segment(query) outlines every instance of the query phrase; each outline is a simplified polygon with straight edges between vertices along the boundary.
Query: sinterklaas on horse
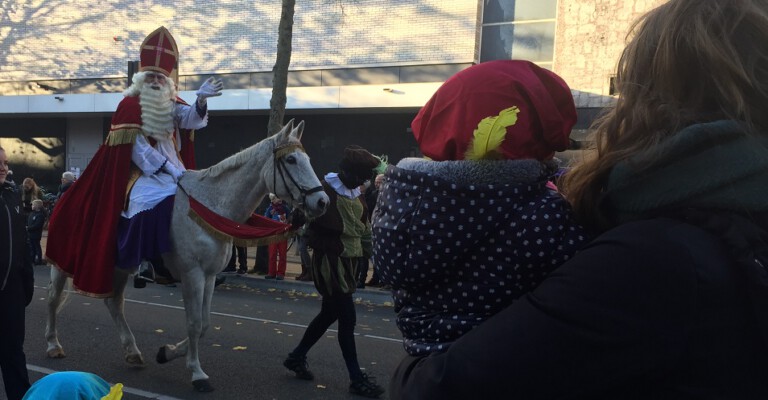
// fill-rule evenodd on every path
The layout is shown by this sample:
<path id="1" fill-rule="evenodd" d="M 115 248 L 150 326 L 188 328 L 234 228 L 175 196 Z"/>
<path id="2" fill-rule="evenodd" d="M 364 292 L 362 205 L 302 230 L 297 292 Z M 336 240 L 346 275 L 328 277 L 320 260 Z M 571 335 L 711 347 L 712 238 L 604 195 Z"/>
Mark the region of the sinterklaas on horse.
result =
<path id="1" fill-rule="evenodd" d="M 162 345 L 155 359 L 162 364 L 186 354 L 186 364 L 192 373 L 192 382 L 196 391 L 207 392 L 213 390 L 208 376 L 202 369 L 198 355 L 199 341 L 209 327 L 211 302 L 216 274 L 222 271 L 230 257 L 233 239 L 215 232 L 196 221 L 190 212 L 190 198 L 225 219 L 242 223 L 247 220 L 266 194 L 273 193 L 300 209 L 311 219 L 324 213 L 329 201 L 300 142 L 304 127 L 303 120 L 295 128 L 292 119 L 281 131 L 207 169 L 186 172 L 180 180 L 174 203 L 170 233 L 173 251 L 163 256 L 164 263 L 174 276 L 180 279 L 187 323 L 187 337 L 179 343 Z M 124 315 L 125 289 L 131 273 L 119 268 L 114 271 L 113 296 L 103 299 L 117 327 L 127 364 L 144 366 L 144 360 Z M 67 276 L 55 266 L 51 271 L 51 282 L 49 289 L 46 335 L 48 357 L 61 359 L 65 354 L 57 336 L 56 315 L 63 303 L 62 298 Z M 225 193 L 237 193 L 239 196 L 226 196 Z"/>

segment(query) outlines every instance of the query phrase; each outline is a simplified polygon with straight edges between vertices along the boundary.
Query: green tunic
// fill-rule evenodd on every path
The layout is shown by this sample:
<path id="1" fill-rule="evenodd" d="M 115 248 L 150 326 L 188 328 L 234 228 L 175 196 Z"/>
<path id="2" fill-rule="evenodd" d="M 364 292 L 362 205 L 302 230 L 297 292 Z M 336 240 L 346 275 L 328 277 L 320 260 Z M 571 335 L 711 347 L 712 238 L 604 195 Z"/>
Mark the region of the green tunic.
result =
<path id="1" fill-rule="evenodd" d="M 315 287 L 321 295 L 325 296 L 354 293 L 356 286 L 357 259 L 361 257 L 369 258 L 371 254 L 371 228 L 366 216 L 366 206 L 362 196 L 352 199 L 339 195 L 324 181 L 323 186 L 330 199 L 330 203 L 326 213 L 310 223 L 307 231 L 308 245 L 313 249 L 312 266 Z"/>

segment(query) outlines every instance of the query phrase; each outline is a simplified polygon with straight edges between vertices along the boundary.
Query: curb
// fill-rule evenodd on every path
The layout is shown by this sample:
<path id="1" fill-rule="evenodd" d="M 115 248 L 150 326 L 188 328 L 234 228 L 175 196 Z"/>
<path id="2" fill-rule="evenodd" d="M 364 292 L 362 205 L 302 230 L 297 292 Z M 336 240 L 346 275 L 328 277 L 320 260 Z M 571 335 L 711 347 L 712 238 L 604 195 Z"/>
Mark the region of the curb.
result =
<path id="1" fill-rule="evenodd" d="M 244 275 L 225 273 L 226 280 L 222 285 L 235 284 L 244 285 L 249 288 L 266 290 L 273 289 L 283 292 L 288 292 L 292 291 L 310 294 L 318 294 L 312 282 L 300 281 L 295 280 L 294 277 L 289 276 L 284 280 L 271 280 L 264 279 L 263 275 Z M 380 290 L 376 288 L 357 289 L 353 296 L 355 300 L 360 300 L 364 302 L 376 305 L 393 307 L 393 301 L 391 291 L 387 290 Z"/>

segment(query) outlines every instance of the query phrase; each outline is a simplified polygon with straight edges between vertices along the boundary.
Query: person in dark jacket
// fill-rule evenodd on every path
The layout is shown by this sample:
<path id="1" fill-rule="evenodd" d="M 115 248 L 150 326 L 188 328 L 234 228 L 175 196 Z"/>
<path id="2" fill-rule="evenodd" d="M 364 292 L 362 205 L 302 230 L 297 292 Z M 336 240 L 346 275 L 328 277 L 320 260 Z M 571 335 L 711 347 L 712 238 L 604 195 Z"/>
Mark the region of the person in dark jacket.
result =
<path id="1" fill-rule="evenodd" d="M 27 218 L 27 232 L 32 252 L 33 263 L 36 265 L 42 264 L 42 254 L 41 241 L 45 222 L 47 217 L 44 209 L 42 200 L 37 199 L 32 201 L 31 208 L 31 212 Z"/>
<path id="2" fill-rule="evenodd" d="M 57 199 L 60 199 L 63 194 L 68 190 L 75 181 L 75 177 L 73 173 L 69 171 L 65 171 L 62 175 L 61 180 L 61 184 L 58 189 L 58 192 L 56 196 Z"/>
<path id="3" fill-rule="evenodd" d="M 371 257 L 371 232 L 365 205 L 359 187 L 382 161 L 359 146 L 352 145 L 345 148 L 343 157 L 339 165 L 339 173 L 329 173 L 325 175 L 322 185 L 330 200 L 328 209 L 325 214 L 311 221 L 307 230 L 308 244 L 313 250 L 311 265 L 315 287 L 322 297 L 321 310 L 308 326 L 299 344 L 288 356 L 283 365 L 296 374 L 298 379 L 311 380 L 315 377 L 309 370 L 306 355 L 332 324 L 338 320 L 338 340 L 350 379 L 349 392 L 371 398 L 378 398 L 384 391 L 371 376 L 362 372 L 357 357 L 354 335 L 356 312 L 352 295 L 357 288 L 356 270 L 358 257 Z"/>
<path id="4" fill-rule="evenodd" d="M 570 259 L 592 236 L 572 218 L 570 206 L 563 196 L 547 187 L 548 179 L 557 170 L 554 153 L 568 148 L 570 131 L 576 121 L 576 109 L 570 89 L 559 76 L 528 61 L 516 60 L 499 60 L 479 64 L 463 70 L 446 81 L 420 111 L 412 123 L 412 129 L 422 151 L 427 158 L 405 158 L 389 169 L 373 223 L 374 261 L 384 283 L 392 286 L 398 327 L 403 334 L 405 350 L 412 355 L 423 355 L 447 349 L 454 341 L 535 288 L 551 271 Z"/>
<path id="5" fill-rule="evenodd" d="M 31 301 L 34 289 L 34 278 L 30 253 L 27 248 L 27 237 L 19 188 L 5 179 L 8 175 L 8 160 L 5 150 L 0 147 L 0 244 L 0 316 L 0 363 L 6 395 L 9 400 L 21 399 L 30 386 L 23 347 L 25 336 L 25 308 Z"/>
<path id="6" fill-rule="evenodd" d="M 768 46 L 768 3 L 761 0 L 672 0 L 649 12 L 633 30 L 632 38 L 619 61 L 617 78 L 618 101 L 594 127 L 597 152 L 566 174 L 561 186 L 578 219 L 601 234 L 564 265 L 552 272 L 537 288 L 460 338 L 446 351 L 423 357 L 406 357 L 397 369 L 390 384 L 390 399 L 528 398 L 532 399 L 768 399 L 768 157 Z"/>

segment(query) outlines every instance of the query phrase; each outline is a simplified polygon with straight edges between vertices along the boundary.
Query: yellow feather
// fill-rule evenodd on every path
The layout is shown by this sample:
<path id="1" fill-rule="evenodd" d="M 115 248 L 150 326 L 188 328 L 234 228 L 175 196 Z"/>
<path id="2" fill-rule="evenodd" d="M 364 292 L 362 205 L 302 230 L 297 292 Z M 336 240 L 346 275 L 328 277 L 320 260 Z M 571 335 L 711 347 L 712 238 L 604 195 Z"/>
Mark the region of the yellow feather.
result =
<path id="1" fill-rule="evenodd" d="M 470 160 L 480 160 L 489 158 L 493 158 L 494 150 L 500 146 L 506 135 L 506 127 L 514 125 L 517 121 L 518 107 L 514 106 L 503 110 L 497 116 L 487 117 L 481 120 L 474 132 L 473 138 L 469 146 L 465 155 L 465 159 Z"/>

